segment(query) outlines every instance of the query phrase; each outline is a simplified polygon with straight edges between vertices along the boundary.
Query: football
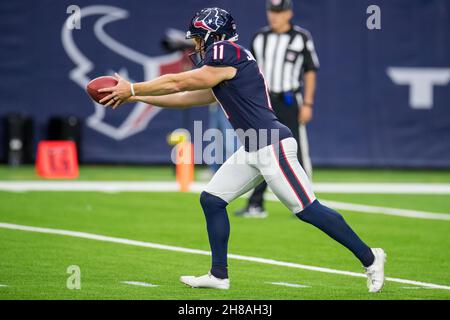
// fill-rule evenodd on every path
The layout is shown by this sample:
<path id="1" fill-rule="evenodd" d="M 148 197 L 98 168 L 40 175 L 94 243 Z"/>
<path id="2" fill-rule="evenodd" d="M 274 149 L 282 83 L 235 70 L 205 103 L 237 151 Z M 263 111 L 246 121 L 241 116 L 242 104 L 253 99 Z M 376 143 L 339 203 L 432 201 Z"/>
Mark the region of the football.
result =
<path id="1" fill-rule="evenodd" d="M 98 103 L 102 99 L 108 95 L 110 94 L 108 93 L 104 93 L 98 92 L 98 90 L 103 88 L 114 87 L 118 82 L 114 77 L 110 76 L 102 76 L 94 79 L 90 81 L 87 85 L 86 90 L 89 95 L 92 99 Z"/>

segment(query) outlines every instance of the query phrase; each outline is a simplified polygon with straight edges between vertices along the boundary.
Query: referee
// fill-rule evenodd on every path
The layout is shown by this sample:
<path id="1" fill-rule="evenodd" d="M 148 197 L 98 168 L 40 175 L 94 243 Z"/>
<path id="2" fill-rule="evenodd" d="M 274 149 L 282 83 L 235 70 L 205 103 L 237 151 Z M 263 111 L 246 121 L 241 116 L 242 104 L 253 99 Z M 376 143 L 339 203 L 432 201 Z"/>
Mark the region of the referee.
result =
<path id="1" fill-rule="evenodd" d="M 319 67 L 319 63 L 310 32 L 291 23 L 293 16 L 293 7 L 292 0 L 267 0 L 267 15 L 269 26 L 263 28 L 254 36 L 251 46 L 251 51 L 264 75 L 269 88 L 272 107 L 280 121 L 290 128 L 299 145 L 298 152 L 299 162 L 311 178 L 312 168 L 309 156 L 308 145 L 305 125 L 312 119 L 314 97 L 316 82 L 316 72 Z M 269 214 L 264 210 L 263 195 L 268 185 L 264 182 L 253 191 L 246 207 L 236 212 L 237 216 L 264 218 Z M 301 91 L 303 85 L 303 97 Z"/>

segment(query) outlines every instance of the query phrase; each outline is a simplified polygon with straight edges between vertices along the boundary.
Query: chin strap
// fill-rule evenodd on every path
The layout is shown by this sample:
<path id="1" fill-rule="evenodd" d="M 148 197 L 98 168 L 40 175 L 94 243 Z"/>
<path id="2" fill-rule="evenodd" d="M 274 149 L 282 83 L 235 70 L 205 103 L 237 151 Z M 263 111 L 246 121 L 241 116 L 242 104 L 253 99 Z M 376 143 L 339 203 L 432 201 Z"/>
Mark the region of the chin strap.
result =
<path id="1" fill-rule="evenodd" d="M 205 36 L 204 38 L 205 46 L 206 48 L 206 44 L 209 37 L 211 33 L 211 31 L 208 31 Z"/>

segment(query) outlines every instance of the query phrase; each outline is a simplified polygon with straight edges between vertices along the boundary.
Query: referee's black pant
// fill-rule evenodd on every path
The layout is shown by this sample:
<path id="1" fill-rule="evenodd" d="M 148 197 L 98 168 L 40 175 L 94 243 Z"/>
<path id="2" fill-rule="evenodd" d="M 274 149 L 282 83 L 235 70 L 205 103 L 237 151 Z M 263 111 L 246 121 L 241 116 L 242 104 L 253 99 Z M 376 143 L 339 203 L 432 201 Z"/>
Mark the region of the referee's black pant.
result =
<path id="1" fill-rule="evenodd" d="M 301 147 L 299 143 L 299 124 L 298 120 L 299 114 L 299 104 L 296 97 L 294 95 L 293 103 L 289 106 L 285 101 L 283 94 L 272 94 L 271 92 L 270 97 L 272 106 L 275 113 L 278 118 L 282 124 L 286 125 L 291 131 L 298 144 L 298 159 L 303 168 L 302 153 Z M 249 199 L 248 206 L 259 207 L 263 207 L 263 197 L 264 193 L 267 188 L 267 184 L 264 180 L 260 185 L 257 186 Z"/>

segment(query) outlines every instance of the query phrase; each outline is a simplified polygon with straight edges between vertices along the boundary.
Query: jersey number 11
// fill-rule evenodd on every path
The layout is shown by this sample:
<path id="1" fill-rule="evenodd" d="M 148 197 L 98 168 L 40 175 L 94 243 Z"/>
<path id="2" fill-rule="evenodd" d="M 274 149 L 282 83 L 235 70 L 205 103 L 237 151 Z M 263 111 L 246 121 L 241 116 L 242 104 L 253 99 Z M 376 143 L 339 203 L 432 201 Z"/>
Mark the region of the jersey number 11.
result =
<path id="1" fill-rule="evenodd" d="M 224 54 L 224 46 L 223 44 L 221 45 L 215 45 L 213 48 L 213 54 L 214 60 L 218 60 L 219 59 L 223 60 Z"/>

